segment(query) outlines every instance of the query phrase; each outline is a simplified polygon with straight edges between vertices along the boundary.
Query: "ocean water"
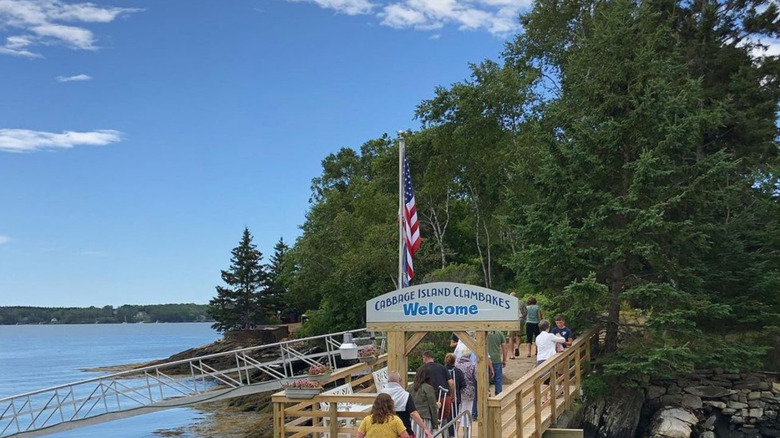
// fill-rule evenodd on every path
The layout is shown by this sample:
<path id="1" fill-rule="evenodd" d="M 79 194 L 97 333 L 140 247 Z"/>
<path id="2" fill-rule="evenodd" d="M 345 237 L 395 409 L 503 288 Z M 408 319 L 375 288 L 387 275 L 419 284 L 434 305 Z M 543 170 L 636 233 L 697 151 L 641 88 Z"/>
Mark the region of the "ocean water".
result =
<path id="1" fill-rule="evenodd" d="M 112 324 L 0 326 L 0 398 L 94 377 L 105 373 L 86 372 L 82 370 L 88 368 L 144 362 L 164 358 L 184 350 L 216 341 L 221 336 L 210 327 L 210 323 L 166 323 L 162 324 Z M 153 432 L 162 429 L 172 429 L 192 424 L 206 415 L 192 408 L 178 408 L 48 435 L 54 438 L 95 438 L 99 437 L 126 438 L 145 438 L 160 437 Z"/>

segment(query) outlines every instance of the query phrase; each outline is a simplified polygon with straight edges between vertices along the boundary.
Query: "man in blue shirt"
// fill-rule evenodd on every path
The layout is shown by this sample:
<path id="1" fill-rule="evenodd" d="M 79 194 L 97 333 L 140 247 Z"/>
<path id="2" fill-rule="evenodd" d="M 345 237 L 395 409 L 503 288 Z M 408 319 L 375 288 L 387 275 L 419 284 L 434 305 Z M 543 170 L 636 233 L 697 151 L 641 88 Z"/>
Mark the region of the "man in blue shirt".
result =
<path id="1" fill-rule="evenodd" d="M 552 334 L 560 334 L 566 341 L 563 345 L 567 347 L 571 346 L 573 341 L 573 334 L 571 330 L 566 325 L 563 315 L 559 314 L 555 316 L 556 327 L 552 329 Z"/>

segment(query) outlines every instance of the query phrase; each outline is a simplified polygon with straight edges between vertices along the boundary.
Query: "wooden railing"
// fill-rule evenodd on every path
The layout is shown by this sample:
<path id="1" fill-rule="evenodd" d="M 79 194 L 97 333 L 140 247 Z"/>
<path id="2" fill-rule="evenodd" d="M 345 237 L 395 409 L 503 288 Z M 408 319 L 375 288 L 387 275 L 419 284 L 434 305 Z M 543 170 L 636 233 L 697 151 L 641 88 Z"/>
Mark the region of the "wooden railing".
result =
<path id="1" fill-rule="evenodd" d="M 540 438 L 546 429 L 557 420 L 564 410 L 570 408 L 574 400 L 579 399 L 585 367 L 590 361 L 590 346 L 599 331 L 590 330 L 575 340 L 571 346 L 530 371 L 518 381 L 503 389 L 502 393 L 488 399 L 487 425 L 488 437 L 521 438 Z"/>
<path id="2" fill-rule="evenodd" d="M 518 381 L 504 388 L 501 394 L 489 398 L 486 422 L 487 437 L 518 438 L 539 438 L 575 400 L 579 400 L 582 380 L 590 361 L 591 343 L 597 340 L 598 330 L 592 330 L 583 334 L 568 348 L 530 371 Z M 385 366 L 387 359 L 386 353 L 373 365 L 359 364 L 344 368 L 331 375 L 327 387 L 349 382 L 352 386 L 354 394 L 344 395 L 320 394 L 309 400 L 288 399 L 282 391 L 272 396 L 274 411 L 274 438 L 295 438 L 308 436 L 338 438 L 355 437 L 360 420 L 369 412 L 338 411 L 338 403 L 372 404 L 376 396 L 376 390 L 371 372 Z M 329 402 L 329 408 L 326 412 L 320 409 L 320 402 Z"/>
<path id="3" fill-rule="evenodd" d="M 272 396 L 274 429 L 274 438 L 295 438 L 307 436 L 322 437 L 356 436 L 358 424 L 369 412 L 338 411 L 338 403 L 346 403 L 371 405 L 376 397 L 377 391 L 374 385 L 372 372 L 386 366 L 387 354 L 383 354 L 373 365 L 361 363 L 335 371 L 327 381 L 321 384 L 327 389 L 338 384 L 351 384 L 354 394 L 342 395 L 326 394 L 322 393 L 311 399 L 304 400 L 287 398 L 282 390 Z M 320 408 L 322 402 L 329 403 L 329 409 L 323 412 Z"/>

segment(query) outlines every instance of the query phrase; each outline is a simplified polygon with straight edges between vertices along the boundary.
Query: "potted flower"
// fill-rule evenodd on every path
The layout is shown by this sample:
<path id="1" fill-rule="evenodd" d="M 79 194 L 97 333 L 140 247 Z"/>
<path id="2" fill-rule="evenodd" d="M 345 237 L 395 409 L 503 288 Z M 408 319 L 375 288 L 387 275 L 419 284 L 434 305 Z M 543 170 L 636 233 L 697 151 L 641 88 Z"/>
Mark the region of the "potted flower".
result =
<path id="1" fill-rule="evenodd" d="M 328 380 L 331 374 L 332 370 L 329 365 L 325 364 L 314 364 L 309 367 L 308 372 L 309 378 L 310 380 L 320 382 Z"/>
<path id="2" fill-rule="evenodd" d="M 365 363 L 372 364 L 377 361 L 378 356 L 379 352 L 378 348 L 373 344 L 369 344 L 360 348 L 358 352 L 358 357 L 360 361 Z"/>
<path id="3" fill-rule="evenodd" d="M 309 379 L 296 379 L 282 384 L 286 397 L 293 399 L 311 399 L 322 391 L 322 387 L 320 383 Z"/>

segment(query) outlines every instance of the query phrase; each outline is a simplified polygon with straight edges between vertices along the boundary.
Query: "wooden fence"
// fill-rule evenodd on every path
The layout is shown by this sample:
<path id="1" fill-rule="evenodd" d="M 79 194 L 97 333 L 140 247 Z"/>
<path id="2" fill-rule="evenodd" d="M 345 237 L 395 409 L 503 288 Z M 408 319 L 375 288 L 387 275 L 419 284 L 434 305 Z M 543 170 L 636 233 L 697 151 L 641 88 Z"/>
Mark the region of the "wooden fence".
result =
<path id="1" fill-rule="evenodd" d="M 518 381 L 504 388 L 501 394 L 489 398 L 486 422 L 487 437 L 522 438 L 539 438 L 580 395 L 582 383 L 590 358 L 592 342 L 597 341 L 598 330 L 590 330 L 573 342 L 572 346 L 530 371 Z M 374 365 L 357 364 L 333 373 L 327 383 L 331 385 L 344 383 L 351 384 L 354 394 L 340 395 L 320 394 L 309 400 L 289 399 L 282 391 L 272 396 L 274 412 L 274 438 L 323 437 L 343 438 L 356 436 L 359 422 L 369 412 L 338 410 L 338 403 L 369 405 L 373 403 L 377 392 L 371 372 L 385 366 L 388 357 L 385 353 Z M 320 403 L 329 403 L 329 410 L 320 410 Z"/>
<path id="2" fill-rule="evenodd" d="M 579 400 L 583 377 L 587 370 L 586 366 L 590 362 L 591 344 L 596 338 L 597 330 L 590 330 L 573 342 L 572 346 L 557 354 L 551 359 L 532 369 L 518 381 L 504 388 L 502 393 L 488 399 L 488 411 L 487 416 L 488 436 L 510 438 L 540 438 L 543 434 L 575 400 Z"/>

